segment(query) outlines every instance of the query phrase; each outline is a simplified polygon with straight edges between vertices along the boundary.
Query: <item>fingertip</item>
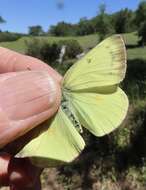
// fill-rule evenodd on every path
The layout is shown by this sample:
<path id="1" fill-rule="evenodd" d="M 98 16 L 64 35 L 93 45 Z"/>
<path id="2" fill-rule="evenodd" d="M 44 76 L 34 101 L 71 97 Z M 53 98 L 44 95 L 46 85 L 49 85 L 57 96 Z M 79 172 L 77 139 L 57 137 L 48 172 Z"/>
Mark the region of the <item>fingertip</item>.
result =
<path id="1" fill-rule="evenodd" d="M 21 54 L 12 50 L 10 50 L 6 48 L 0 47 L 0 73 L 15 72 L 23 71 L 34 70 L 42 71 L 47 71 L 50 76 L 51 74 L 53 78 L 60 84 L 62 79 L 62 76 L 55 70 L 47 64 L 40 60 L 36 58 L 29 56 Z"/>
<path id="2" fill-rule="evenodd" d="M 4 153 L 0 153 L 0 185 L 5 186 L 6 186 L 10 183 L 9 182 L 8 167 L 11 159 L 11 155 L 7 153 L 3 152 Z"/>

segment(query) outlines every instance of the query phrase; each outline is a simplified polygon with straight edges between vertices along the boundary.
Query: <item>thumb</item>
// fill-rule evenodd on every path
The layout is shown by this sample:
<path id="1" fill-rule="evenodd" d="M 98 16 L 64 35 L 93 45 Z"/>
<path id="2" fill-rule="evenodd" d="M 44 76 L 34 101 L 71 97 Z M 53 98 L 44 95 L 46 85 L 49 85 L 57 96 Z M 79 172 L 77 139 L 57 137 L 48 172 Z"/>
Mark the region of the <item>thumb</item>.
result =
<path id="1" fill-rule="evenodd" d="M 54 115 L 58 108 L 60 104 L 61 98 L 61 89 L 59 83 L 54 80 L 47 72 L 41 71 L 29 71 L 25 72 L 21 72 L 2 74 L 0 78 L 0 148 L 4 147 L 7 144 L 13 141 L 17 138 L 25 134 L 29 131 Z"/>

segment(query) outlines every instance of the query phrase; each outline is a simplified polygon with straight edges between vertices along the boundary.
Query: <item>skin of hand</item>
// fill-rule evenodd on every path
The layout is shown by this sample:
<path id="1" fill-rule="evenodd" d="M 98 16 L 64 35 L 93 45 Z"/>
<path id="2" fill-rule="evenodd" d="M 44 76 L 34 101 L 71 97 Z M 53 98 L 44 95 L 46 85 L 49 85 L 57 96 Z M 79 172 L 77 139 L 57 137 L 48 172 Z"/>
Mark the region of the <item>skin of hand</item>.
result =
<path id="1" fill-rule="evenodd" d="M 41 189 L 39 177 L 41 173 L 42 169 L 36 167 L 32 165 L 28 158 L 21 159 L 13 157 L 21 148 L 35 136 L 38 135 L 45 125 L 45 121 L 52 117 L 58 109 L 60 104 L 61 98 L 61 86 L 62 76 L 49 66 L 40 60 L 29 56 L 23 55 L 7 49 L 0 47 L 0 185 L 9 185 L 11 190 L 34 190 Z"/>

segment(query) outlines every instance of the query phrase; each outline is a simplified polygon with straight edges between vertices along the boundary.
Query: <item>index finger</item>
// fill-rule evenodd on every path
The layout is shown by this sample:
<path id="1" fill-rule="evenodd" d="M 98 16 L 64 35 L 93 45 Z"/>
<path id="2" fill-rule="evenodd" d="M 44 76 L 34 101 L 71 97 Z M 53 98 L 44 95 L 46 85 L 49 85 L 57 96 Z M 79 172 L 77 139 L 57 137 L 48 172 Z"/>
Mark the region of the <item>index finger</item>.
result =
<path id="1" fill-rule="evenodd" d="M 25 55 L 18 53 L 14 51 L 10 50 L 6 48 L 0 47 L 0 74 L 3 73 L 11 72 L 15 72 L 29 70 L 40 70 L 38 71 L 44 70 L 48 72 L 52 77 L 60 83 L 62 78 L 62 76 L 56 71 L 51 67 L 42 61 L 38 59 Z"/>

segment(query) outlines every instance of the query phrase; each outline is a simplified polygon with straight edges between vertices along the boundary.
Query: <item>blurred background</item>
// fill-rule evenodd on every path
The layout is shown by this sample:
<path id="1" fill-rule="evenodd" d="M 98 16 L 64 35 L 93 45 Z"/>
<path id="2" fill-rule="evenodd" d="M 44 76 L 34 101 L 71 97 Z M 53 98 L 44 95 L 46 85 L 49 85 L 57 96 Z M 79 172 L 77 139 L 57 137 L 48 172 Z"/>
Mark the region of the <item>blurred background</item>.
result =
<path id="1" fill-rule="evenodd" d="M 11 0 L 0 0 L 0 45 L 19 52 L 39 58 L 56 69 L 62 74 L 81 57 L 85 55 L 89 50 L 97 45 L 103 39 L 113 34 L 122 34 L 125 40 L 127 49 L 128 61 L 127 75 L 124 81 L 121 85 L 129 97 L 130 103 L 129 111 L 126 119 L 120 127 L 112 133 L 102 138 L 97 138 L 88 133 L 84 134 L 87 146 L 80 157 L 71 164 L 57 168 L 46 169 L 42 175 L 43 190 L 127 190 L 146 190 L 146 45 L 146 1 L 132 0 L 85 0 L 52 0 L 48 1 L 32 0 L 27 1 Z"/>

